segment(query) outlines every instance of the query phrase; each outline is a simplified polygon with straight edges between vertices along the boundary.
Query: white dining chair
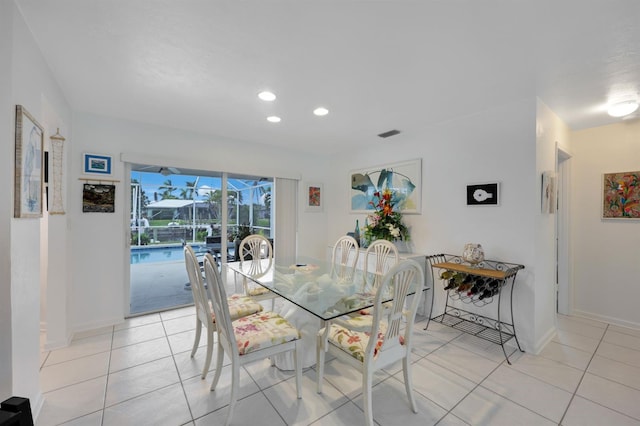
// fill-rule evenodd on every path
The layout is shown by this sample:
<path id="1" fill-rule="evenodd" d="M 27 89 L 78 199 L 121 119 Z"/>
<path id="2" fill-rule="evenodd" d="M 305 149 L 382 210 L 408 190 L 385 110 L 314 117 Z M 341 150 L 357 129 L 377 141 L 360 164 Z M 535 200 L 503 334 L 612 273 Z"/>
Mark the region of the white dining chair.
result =
<path id="1" fill-rule="evenodd" d="M 214 392 L 219 380 L 223 364 L 224 352 L 231 360 L 232 376 L 230 402 L 226 422 L 226 426 L 230 423 L 238 396 L 240 366 L 261 359 L 269 358 L 277 354 L 293 351 L 294 358 L 297 395 L 298 400 L 301 396 L 302 364 L 301 360 L 300 335 L 299 331 L 281 316 L 273 312 L 263 312 L 241 318 L 232 322 L 229 313 L 225 289 L 221 282 L 221 278 L 214 257 L 206 253 L 204 262 L 205 276 L 211 290 L 212 302 L 213 309 L 217 319 L 218 341 L 218 354 L 215 373 L 210 389 Z"/>
<path id="2" fill-rule="evenodd" d="M 349 282 L 353 281 L 359 255 L 358 243 L 353 237 L 345 235 L 339 238 L 334 245 L 332 253 L 331 276 L 332 278 L 336 278 L 342 281 Z"/>
<path id="3" fill-rule="evenodd" d="M 375 240 L 366 250 L 364 258 L 362 284 L 362 292 L 375 294 L 385 274 L 394 266 L 399 263 L 399 254 L 396 246 L 391 242 L 387 240 Z M 370 321 L 372 318 L 357 318 L 362 315 L 367 316 L 371 315 L 371 308 L 365 308 L 356 313 L 349 315 L 357 321 Z M 370 265 L 373 264 L 373 269 Z"/>
<path id="4" fill-rule="evenodd" d="M 399 254 L 396 246 L 391 242 L 387 240 L 375 240 L 370 244 L 365 253 L 363 267 L 363 291 L 367 290 L 375 293 L 384 276 L 388 270 L 399 262 Z M 372 269 L 370 263 L 374 263 Z"/>
<path id="5" fill-rule="evenodd" d="M 200 342 L 202 327 L 205 326 L 207 333 L 207 353 L 201 376 L 202 379 L 205 379 L 211 363 L 212 354 L 214 343 L 214 334 L 216 330 L 216 318 L 212 310 L 204 284 L 201 268 L 196 255 L 193 249 L 188 245 L 184 245 L 185 264 L 196 310 L 196 334 L 191 354 L 191 359 L 195 356 Z M 262 311 L 263 309 L 262 305 L 251 298 L 238 294 L 233 294 L 228 298 L 228 302 L 231 318 L 235 319 Z M 213 285 L 207 282 L 209 289 Z"/>
<path id="6" fill-rule="evenodd" d="M 247 268 L 249 275 L 255 278 L 259 278 L 268 272 L 273 265 L 273 249 L 269 240 L 264 236 L 257 234 L 253 234 L 244 238 L 239 245 L 239 256 L 241 269 Z M 271 300 L 272 304 L 271 309 L 273 310 L 275 306 L 275 299 L 277 295 L 265 288 L 250 281 L 247 277 L 243 276 L 242 282 L 244 294 L 259 302 L 267 300 Z"/>
<path id="7" fill-rule="evenodd" d="M 370 322 L 360 327 L 355 326 L 353 320 L 346 321 L 334 320 L 318 332 L 317 359 L 317 392 L 322 393 L 325 356 L 326 352 L 361 372 L 364 404 L 365 422 L 367 426 L 373 426 L 372 389 L 374 372 L 387 367 L 397 361 L 402 360 L 405 388 L 412 412 L 418 413 L 413 393 L 411 365 L 412 335 L 415 317 L 421 297 L 412 297 L 409 310 L 403 310 L 408 293 L 422 291 L 424 281 L 422 267 L 414 260 L 406 260 L 393 267 L 384 275 L 377 292 Z M 385 294 L 391 294 L 394 303 L 390 305 L 383 303 Z"/>

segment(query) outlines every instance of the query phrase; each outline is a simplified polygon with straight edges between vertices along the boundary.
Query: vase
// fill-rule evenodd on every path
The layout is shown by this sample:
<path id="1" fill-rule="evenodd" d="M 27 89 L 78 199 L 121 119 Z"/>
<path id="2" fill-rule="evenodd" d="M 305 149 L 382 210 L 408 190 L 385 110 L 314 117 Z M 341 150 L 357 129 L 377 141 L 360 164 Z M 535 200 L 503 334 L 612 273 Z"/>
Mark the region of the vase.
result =
<path id="1" fill-rule="evenodd" d="M 464 248 L 462 256 L 463 260 L 469 263 L 474 267 L 475 267 L 484 260 L 484 251 L 481 244 L 467 243 Z"/>
<path id="2" fill-rule="evenodd" d="M 396 247 L 399 253 L 407 253 L 411 250 L 409 250 L 409 246 L 407 242 L 403 240 L 395 240 L 397 241 L 392 241 L 393 243 Z"/>

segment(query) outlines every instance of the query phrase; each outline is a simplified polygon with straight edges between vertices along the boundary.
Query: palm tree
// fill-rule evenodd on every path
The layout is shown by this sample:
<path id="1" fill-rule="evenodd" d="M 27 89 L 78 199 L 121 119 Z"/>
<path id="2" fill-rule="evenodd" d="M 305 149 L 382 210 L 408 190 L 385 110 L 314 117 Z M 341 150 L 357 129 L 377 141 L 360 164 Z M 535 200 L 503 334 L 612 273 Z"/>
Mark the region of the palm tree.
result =
<path id="1" fill-rule="evenodd" d="M 171 179 L 167 179 L 163 184 L 163 185 L 158 187 L 158 189 L 162 191 L 161 195 L 162 199 L 176 199 L 177 197 L 173 195 L 173 193 L 177 188 L 172 183 Z"/>
<path id="2" fill-rule="evenodd" d="M 218 211 L 221 204 L 222 192 L 216 189 L 208 192 L 206 200 L 209 206 L 209 210 L 210 210 L 212 214 L 212 218 L 217 219 L 219 218 L 219 213 Z"/>
<path id="3" fill-rule="evenodd" d="M 186 187 L 181 189 L 180 192 L 180 199 L 191 199 L 194 193 L 196 181 L 191 181 L 193 182 L 186 182 Z"/>
<path id="4" fill-rule="evenodd" d="M 272 187 L 270 186 L 264 190 L 264 204 L 267 211 L 270 211 L 271 197 L 272 191 L 271 193 Z"/>

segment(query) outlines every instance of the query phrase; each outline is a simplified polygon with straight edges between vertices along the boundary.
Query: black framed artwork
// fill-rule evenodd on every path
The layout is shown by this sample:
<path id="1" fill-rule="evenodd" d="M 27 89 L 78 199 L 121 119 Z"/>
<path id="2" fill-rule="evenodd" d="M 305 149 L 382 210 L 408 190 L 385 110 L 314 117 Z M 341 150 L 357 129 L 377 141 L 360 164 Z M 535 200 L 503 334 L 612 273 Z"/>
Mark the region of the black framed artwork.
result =
<path id="1" fill-rule="evenodd" d="M 467 185 L 466 199 L 467 197 L 467 205 L 474 206 L 484 205 L 493 206 L 499 205 L 499 183 L 495 182 L 490 183 L 472 184 Z"/>

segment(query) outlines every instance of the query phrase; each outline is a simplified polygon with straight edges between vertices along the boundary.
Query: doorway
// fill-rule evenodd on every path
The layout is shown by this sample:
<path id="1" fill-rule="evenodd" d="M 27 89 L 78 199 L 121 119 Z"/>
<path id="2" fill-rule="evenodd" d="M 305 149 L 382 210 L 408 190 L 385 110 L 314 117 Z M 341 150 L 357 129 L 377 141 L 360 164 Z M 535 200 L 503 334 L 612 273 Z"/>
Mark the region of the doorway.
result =
<path id="1" fill-rule="evenodd" d="M 202 257 L 207 251 L 217 254 L 222 262 L 227 261 L 233 253 L 233 239 L 240 227 L 245 227 L 253 233 L 260 233 L 272 239 L 271 200 L 272 178 L 182 169 L 167 167 L 131 165 L 131 179 L 129 304 L 129 316 L 172 309 L 193 304 L 193 300 L 184 264 L 183 245 L 188 244 Z"/>
<path id="2" fill-rule="evenodd" d="M 570 187 L 571 155 L 567 152 L 558 147 L 556 142 L 556 160 L 557 190 L 556 239 L 556 298 L 557 312 L 566 315 L 570 315 L 572 311 L 572 285 L 570 264 L 571 266 L 570 235 Z"/>

